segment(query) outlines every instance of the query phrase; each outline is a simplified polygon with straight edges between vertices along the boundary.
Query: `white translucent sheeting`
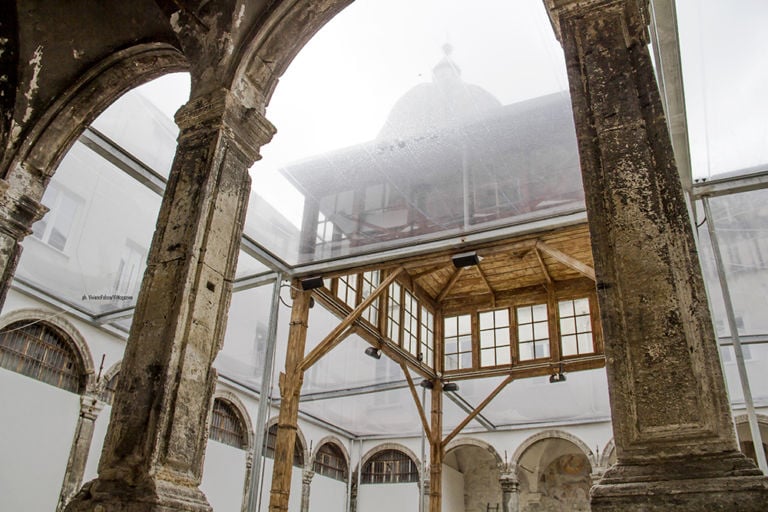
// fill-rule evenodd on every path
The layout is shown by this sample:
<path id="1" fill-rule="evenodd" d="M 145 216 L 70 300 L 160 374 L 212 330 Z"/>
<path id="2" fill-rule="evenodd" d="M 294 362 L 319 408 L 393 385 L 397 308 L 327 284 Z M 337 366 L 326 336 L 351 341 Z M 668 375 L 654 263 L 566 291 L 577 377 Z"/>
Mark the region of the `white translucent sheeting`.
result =
<path id="1" fill-rule="evenodd" d="M 766 312 L 766 291 L 768 287 L 768 206 L 768 189 L 753 191 L 709 199 L 713 218 L 705 221 L 714 223 L 735 315 L 736 324 L 740 335 L 768 335 L 768 316 Z M 704 275 L 713 309 L 718 336 L 730 337 L 727 320 L 707 226 L 705 222 L 699 227 L 700 253 Z"/>
<path id="2" fill-rule="evenodd" d="M 92 126 L 134 156 L 138 160 L 162 176 L 168 177 L 175 153 L 178 128 L 173 119 L 173 113 L 189 98 L 189 76 L 185 72 L 162 77 L 128 92 L 120 98 L 95 120 Z"/>
<path id="3" fill-rule="evenodd" d="M 239 253 L 236 271 L 236 279 L 266 273 L 270 271 L 269 267 L 259 261 L 242 250 L 240 250 Z"/>
<path id="4" fill-rule="evenodd" d="M 753 400 L 757 406 L 768 404 L 768 374 L 765 370 L 768 366 L 768 337 L 763 336 L 757 339 L 753 338 L 741 338 L 743 354 Z M 733 347 L 732 345 L 720 346 L 724 372 L 728 386 L 729 396 L 732 403 L 737 406 L 744 404 L 743 389 L 741 385 Z M 759 341 L 759 343 L 750 343 L 753 341 Z"/>
<path id="5" fill-rule="evenodd" d="M 765 93 L 768 88 L 768 40 L 764 34 L 768 16 L 768 2 L 761 0 L 738 0 L 726 2 L 719 0 L 676 0 L 689 136 L 694 178 L 708 177 L 715 174 L 760 166 L 764 168 L 768 158 L 768 97 Z"/>
<path id="6" fill-rule="evenodd" d="M 261 381 L 267 347 L 270 316 L 270 306 L 273 288 L 271 284 L 233 293 L 228 316 L 224 344 L 215 361 L 214 365 L 222 376 L 239 382 L 254 389 L 261 390 Z"/>
<path id="7" fill-rule="evenodd" d="M 33 233 L 24 240 L 24 248 L 17 272 L 17 276 L 95 316 L 135 305 L 160 204 L 160 197 L 78 142 L 64 158 L 49 185 L 41 202 L 51 210 L 33 226 Z"/>
<path id="8" fill-rule="evenodd" d="M 518 223 L 583 209 L 577 152 L 563 55 L 541 1 L 485 1 L 482 8 L 456 0 L 427 0 L 416 5 L 406 0 L 379 3 L 359 2 L 350 5 L 323 28 L 299 54 L 280 81 L 266 115 L 279 129 L 273 141 L 262 149 L 264 158 L 253 167 L 254 193 L 246 231 L 290 264 L 314 262 Z M 282 215 L 283 222 L 263 222 Z"/>

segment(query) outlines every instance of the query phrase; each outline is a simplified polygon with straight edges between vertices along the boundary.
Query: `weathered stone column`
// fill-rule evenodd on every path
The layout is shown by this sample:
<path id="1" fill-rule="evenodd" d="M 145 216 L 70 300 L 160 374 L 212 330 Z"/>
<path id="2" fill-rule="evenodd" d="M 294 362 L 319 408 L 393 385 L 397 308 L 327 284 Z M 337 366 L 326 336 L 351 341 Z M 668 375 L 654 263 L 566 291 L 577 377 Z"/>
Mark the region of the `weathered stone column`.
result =
<path id="1" fill-rule="evenodd" d="M 250 187 L 248 168 L 257 158 L 260 145 L 268 142 L 275 129 L 260 113 L 243 107 L 241 100 L 223 88 L 189 101 L 175 116 L 180 128 L 177 152 L 164 196 L 123 362 L 97 479 L 85 485 L 66 509 L 70 511 L 150 512 L 191 511 L 210 511 L 210 506 L 199 488 L 208 422 L 208 413 L 217 376 L 211 365 L 221 347 Z"/>
<path id="2" fill-rule="evenodd" d="M 694 240 L 647 47 L 648 0 L 545 0 L 565 53 L 577 132 L 595 265 L 600 311 L 605 337 L 606 364 L 618 461 L 592 490 L 592 511 L 763 511 L 768 500 L 768 480 L 738 452 Z"/>
<path id="3" fill-rule="evenodd" d="M 31 225 L 43 216 L 48 210 L 45 206 L 20 191 L 12 189 L 7 181 L 0 179 L 0 308 L 2 307 L 15 272 L 22 249 L 21 243 L 25 237 L 31 233 Z"/>
<path id="4" fill-rule="evenodd" d="M 96 420 L 105 404 L 95 396 L 81 395 L 80 412 L 61 489 L 57 511 L 63 510 L 65 506 L 80 488 L 82 481 L 92 441 Z"/>
<path id="5" fill-rule="evenodd" d="M 305 469 L 302 474 L 302 486 L 301 505 L 300 512 L 309 512 L 311 485 L 312 478 L 315 474 L 315 472 L 311 470 Z"/>
<path id="6" fill-rule="evenodd" d="M 499 479 L 502 491 L 502 506 L 503 512 L 519 512 L 519 480 L 518 480 L 515 468 L 510 468 L 502 473 Z"/>
<path id="7" fill-rule="evenodd" d="M 288 508 L 295 442 L 298 425 L 298 412 L 300 392 L 303 381 L 303 374 L 300 365 L 304 357 L 311 291 L 294 291 L 285 367 L 285 373 L 281 373 L 279 381 L 281 400 L 278 422 L 269 508 L 270 512 L 286 512 Z"/>

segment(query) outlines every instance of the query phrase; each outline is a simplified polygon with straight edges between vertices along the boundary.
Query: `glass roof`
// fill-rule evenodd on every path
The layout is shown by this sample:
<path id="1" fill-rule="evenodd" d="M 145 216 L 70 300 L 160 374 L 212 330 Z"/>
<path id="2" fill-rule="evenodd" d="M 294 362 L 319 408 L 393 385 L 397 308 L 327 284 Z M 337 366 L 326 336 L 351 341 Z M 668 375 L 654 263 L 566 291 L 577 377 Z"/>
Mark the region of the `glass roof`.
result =
<path id="1" fill-rule="evenodd" d="M 224 346 L 215 363 L 221 375 L 260 391 L 272 291 L 271 272 L 329 266 L 338 258 L 373 255 L 397 247 L 407 251 L 428 240 L 433 248 L 468 233 L 490 237 L 501 227 L 551 219 L 584 210 L 562 53 L 540 0 L 487 0 L 482 9 L 457 0 L 387 1 L 357 0 L 327 25 L 299 54 L 279 84 L 266 115 L 280 130 L 251 171 L 253 185 Z M 187 75 L 173 74 L 131 91 L 106 111 L 63 160 L 42 202 L 51 210 L 25 241 L 16 281 L 48 298 L 63 302 L 92 320 L 128 332 L 162 193 L 175 149 L 177 131 L 171 117 L 190 94 Z M 768 160 L 765 40 L 758 29 L 768 18 L 768 5 L 758 0 L 729 2 L 682 0 L 677 2 L 693 168 L 696 176 L 764 167 Z M 368 344 L 353 334 L 306 373 L 301 411 L 356 435 L 419 434 L 420 422 L 400 366 L 385 357 L 377 361 L 363 354 Z M 512 382 L 468 428 L 483 429 L 606 418 L 609 414 L 605 371 L 592 370 L 569 374 L 566 383 L 551 384 L 545 377 Z M 713 211 L 729 245 L 752 247 L 756 259 L 766 255 L 763 190 L 743 197 L 713 199 Z M 745 335 L 760 336 L 768 330 L 751 305 L 759 303 L 745 283 L 765 282 L 767 255 L 743 273 L 730 265 Z M 451 430 L 500 383 L 501 377 L 460 381 L 459 400 L 445 400 L 445 431 Z M 284 367 L 291 289 L 282 287 L 274 376 Z M 317 345 L 338 321 L 317 304 L 311 311 L 307 351 Z M 276 377 L 269 392 L 277 397 Z"/>

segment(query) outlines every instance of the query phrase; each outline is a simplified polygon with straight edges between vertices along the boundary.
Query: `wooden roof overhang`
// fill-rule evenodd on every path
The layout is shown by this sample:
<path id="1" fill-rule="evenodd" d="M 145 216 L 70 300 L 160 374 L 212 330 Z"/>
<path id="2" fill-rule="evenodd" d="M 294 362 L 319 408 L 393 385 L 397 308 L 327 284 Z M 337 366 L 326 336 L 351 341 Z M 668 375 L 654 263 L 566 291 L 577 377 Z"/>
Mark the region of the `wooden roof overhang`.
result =
<path id="1" fill-rule="evenodd" d="M 425 378 L 432 380 L 446 378 L 444 374 L 429 367 L 395 342 L 385 337 L 385 324 L 375 326 L 360 318 L 361 307 L 352 308 L 336 296 L 334 278 L 374 270 L 380 270 L 382 281 L 396 271 L 395 279 L 436 314 L 436 323 L 441 324 L 441 317 L 544 302 L 554 307 L 557 300 L 588 295 L 596 312 L 595 280 L 588 225 L 582 223 L 493 242 L 443 250 L 432 254 L 406 258 L 323 274 L 327 285 L 313 291 L 314 297 L 343 322 L 335 330 L 336 341 L 328 339 L 325 348 L 330 350 L 350 334 L 355 333 L 389 357 Z M 452 380 L 497 376 L 520 378 L 549 375 L 556 371 L 575 371 L 603 367 L 605 363 L 599 317 L 593 313 L 593 332 L 595 340 L 595 352 L 587 355 L 560 357 L 559 351 L 548 358 L 528 361 L 512 361 L 510 365 L 450 371 L 448 377 Z M 455 254 L 474 251 L 482 260 L 476 266 L 456 268 L 451 260 Z M 435 344 L 442 343 L 441 328 L 436 327 Z M 313 356 L 313 361 L 323 356 L 325 349 L 321 348 Z"/>

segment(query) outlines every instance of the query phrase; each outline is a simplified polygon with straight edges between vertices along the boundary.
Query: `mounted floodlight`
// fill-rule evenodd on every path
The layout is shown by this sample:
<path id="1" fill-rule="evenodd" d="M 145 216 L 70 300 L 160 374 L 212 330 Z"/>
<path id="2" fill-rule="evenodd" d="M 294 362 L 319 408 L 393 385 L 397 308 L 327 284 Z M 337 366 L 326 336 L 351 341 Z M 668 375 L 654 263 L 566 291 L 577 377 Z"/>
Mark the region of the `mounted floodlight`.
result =
<path id="1" fill-rule="evenodd" d="M 365 354 L 377 360 L 381 358 L 381 350 L 378 348 L 371 346 L 370 346 L 365 349 Z"/>
<path id="2" fill-rule="evenodd" d="M 474 266 L 478 265 L 482 259 L 477 253 L 473 251 L 473 252 L 462 253 L 452 256 L 452 260 L 453 264 L 456 268 L 460 268 Z"/>
<path id="3" fill-rule="evenodd" d="M 446 392 L 454 392 L 458 391 L 459 387 L 457 383 L 453 382 L 447 382 L 443 384 L 443 391 Z"/>
<path id="4" fill-rule="evenodd" d="M 309 278 L 300 279 L 300 285 L 303 291 L 307 291 L 323 287 L 324 285 L 323 278 L 320 276 L 307 277 Z"/>
<path id="5" fill-rule="evenodd" d="M 425 389 L 433 389 L 434 385 L 432 381 L 427 379 L 425 379 L 420 382 L 420 386 Z"/>
<path id="6" fill-rule="evenodd" d="M 562 382 L 566 381 L 566 376 L 563 372 L 559 371 L 550 375 L 549 380 L 550 383 L 555 383 Z"/>

